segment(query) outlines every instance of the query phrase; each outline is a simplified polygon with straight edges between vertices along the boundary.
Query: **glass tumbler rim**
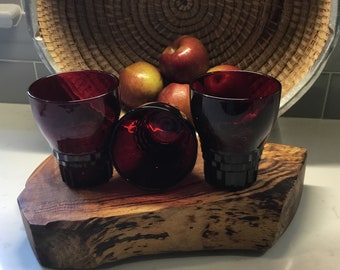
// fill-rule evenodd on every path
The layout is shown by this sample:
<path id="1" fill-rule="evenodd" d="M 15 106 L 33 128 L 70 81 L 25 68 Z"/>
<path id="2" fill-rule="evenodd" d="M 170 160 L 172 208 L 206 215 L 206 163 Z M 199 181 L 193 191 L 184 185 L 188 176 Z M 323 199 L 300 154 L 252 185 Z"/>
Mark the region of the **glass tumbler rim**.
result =
<path id="1" fill-rule="evenodd" d="M 264 73 L 260 72 L 253 71 L 247 70 L 222 70 L 218 71 L 208 72 L 200 75 L 193 80 L 189 83 L 191 93 L 195 93 L 195 94 L 203 96 L 207 98 L 224 101 L 238 101 L 240 102 L 253 100 L 251 101 L 259 100 L 277 94 L 281 94 L 282 90 L 282 85 L 279 80 L 274 77 Z M 259 76 L 263 76 L 275 82 L 278 86 L 276 90 L 268 94 L 262 96 L 256 97 L 222 97 L 217 95 L 213 95 L 197 91 L 193 86 L 194 83 L 200 79 L 204 77 L 210 76 L 214 74 L 221 74 L 223 73 L 244 73 L 251 74 Z"/>
<path id="2" fill-rule="evenodd" d="M 183 114 L 180 110 L 173 106 L 167 103 L 155 101 L 151 101 L 143 104 L 126 112 L 126 113 L 122 118 L 128 117 L 134 113 L 141 111 L 152 109 L 159 110 L 159 111 L 172 112 L 176 115 L 176 117 L 182 118 L 186 119 L 185 118 Z"/>
<path id="3" fill-rule="evenodd" d="M 161 111 L 171 113 L 175 116 L 177 120 L 181 121 L 182 123 L 186 123 L 186 121 L 189 121 L 184 113 L 177 108 L 167 103 L 155 101 L 151 101 L 143 104 L 126 112 L 119 120 L 116 126 L 115 126 L 113 134 L 115 134 L 119 130 L 121 123 L 122 123 L 127 119 L 133 115 L 140 112 L 147 111 L 151 109 L 153 109 L 157 111 Z M 115 136 L 113 136 L 111 140 L 112 142 L 115 138 Z M 191 133 L 196 135 L 196 132 Z"/>
<path id="4" fill-rule="evenodd" d="M 40 102 L 52 104 L 73 104 L 89 102 L 89 101 L 102 98 L 103 97 L 112 93 L 112 91 L 118 90 L 119 84 L 119 78 L 113 74 L 102 70 L 97 70 L 85 69 L 87 70 L 83 70 L 67 71 L 58 73 L 50 74 L 46 76 L 44 76 L 31 83 L 27 91 L 26 91 L 29 98 Z M 107 75 L 112 78 L 114 79 L 115 84 L 112 84 L 112 87 L 108 87 L 106 91 L 102 94 L 96 95 L 92 97 L 84 98 L 73 100 L 55 100 L 45 99 L 37 96 L 31 93 L 31 91 L 32 87 L 37 85 L 43 81 L 50 78 L 60 76 L 58 75 L 74 74 L 78 74 L 83 73 L 85 72 L 94 73 Z"/>

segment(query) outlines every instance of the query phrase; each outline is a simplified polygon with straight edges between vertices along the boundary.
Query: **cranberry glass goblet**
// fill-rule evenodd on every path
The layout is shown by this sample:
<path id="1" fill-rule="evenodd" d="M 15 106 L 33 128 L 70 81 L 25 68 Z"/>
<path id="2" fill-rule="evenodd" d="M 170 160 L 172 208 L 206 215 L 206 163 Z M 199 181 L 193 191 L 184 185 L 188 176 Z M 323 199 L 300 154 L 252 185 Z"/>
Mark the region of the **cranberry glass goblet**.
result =
<path id="1" fill-rule="evenodd" d="M 87 187 L 106 182 L 111 178 L 113 169 L 108 147 L 115 123 L 119 120 L 120 108 L 117 92 L 119 81 L 114 75 L 104 72 L 98 71 L 84 70 L 51 75 L 37 80 L 29 87 L 28 95 L 34 117 L 42 133 L 51 147 L 58 163 L 63 181 L 71 187 Z"/>
<path id="2" fill-rule="evenodd" d="M 113 164 L 118 173 L 127 181 L 143 189 L 150 190 L 163 190 L 174 186 L 180 182 L 187 174 L 191 172 L 195 164 L 197 155 L 197 140 L 194 128 L 190 122 L 183 117 L 179 110 L 167 104 L 156 102 L 151 102 L 130 111 L 123 117 L 120 120 L 116 127 L 113 138 L 111 147 Z"/>
<path id="3" fill-rule="evenodd" d="M 219 71 L 202 75 L 191 83 L 191 111 L 194 124 L 199 135 L 204 162 L 204 168 L 205 180 L 214 187 L 230 190 L 238 190 L 248 187 L 256 180 L 259 163 L 263 148 L 278 115 L 281 93 L 281 83 L 268 75 L 247 71 Z"/>

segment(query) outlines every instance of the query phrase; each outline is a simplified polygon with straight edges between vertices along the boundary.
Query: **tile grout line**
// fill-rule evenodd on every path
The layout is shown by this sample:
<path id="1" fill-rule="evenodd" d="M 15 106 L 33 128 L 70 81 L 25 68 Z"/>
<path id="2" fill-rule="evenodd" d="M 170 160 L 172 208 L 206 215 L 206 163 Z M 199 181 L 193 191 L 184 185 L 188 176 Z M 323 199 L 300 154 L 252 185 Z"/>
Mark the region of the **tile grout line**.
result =
<path id="1" fill-rule="evenodd" d="M 332 74 L 332 72 L 326 72 L 324 73 L 328 74 L 326 89 L 325 96 L 322 107 L 321 118 L 321 119 L 325 119 L 324 118 L 326 107 L 327 102 L 328 98 L 330 85 Z"/>
<path id="2" fill-rule="evenodd" d="M 36 64 L 34 61 L 33 66 L 34 72 L 36 80 L 38 79 L 38 74 Z"/>
<path id="3" fill-rule="evenodd" d="M 8 59 L 4 59 L 0 58 L 0 62 L 15 63 L 29 63 L 33 64 L 38 63 L 42 63 L 41 61 L 37 60 L 24 60 Z"/>

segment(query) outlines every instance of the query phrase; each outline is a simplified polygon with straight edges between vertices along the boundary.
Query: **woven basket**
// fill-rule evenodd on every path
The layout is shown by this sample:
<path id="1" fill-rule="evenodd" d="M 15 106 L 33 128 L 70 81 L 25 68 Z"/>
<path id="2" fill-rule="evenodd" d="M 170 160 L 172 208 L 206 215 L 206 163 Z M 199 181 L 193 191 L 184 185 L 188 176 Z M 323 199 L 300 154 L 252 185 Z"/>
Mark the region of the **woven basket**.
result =
<path id="1" fill-rule="evenodd" d="M 26 7 L 30 28 L 40 56 L 51 72 L 57 72 L 84 69 L 95 69 L 104 70 L 117 75 L 125 66 L 140 60 L 147 61 L 157 66 L 159 55 L 170 42 L 180 35 L 186 34 L 195 36 L 203 42 L 208 50 L 211 66 L 224 63 L 236 65 L 243 69 L 262 72 L 275 77 L 282 83 L 283 89 L 280 107 L 280 115 L 295 103 L 309 88 L 321 72 L 331 51 L 335 47 L 338 3 L 330 0 L 220 0 L 143 0 L 139 1 L 127 0 L 38 0 L 27 2 Z"/>

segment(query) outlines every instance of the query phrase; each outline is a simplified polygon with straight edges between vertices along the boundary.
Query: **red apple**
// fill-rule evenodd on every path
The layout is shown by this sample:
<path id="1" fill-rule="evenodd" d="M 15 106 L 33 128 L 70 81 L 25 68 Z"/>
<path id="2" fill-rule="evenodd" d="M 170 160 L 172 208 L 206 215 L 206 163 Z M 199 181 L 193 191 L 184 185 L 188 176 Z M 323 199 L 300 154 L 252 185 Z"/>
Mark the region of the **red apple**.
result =
<path id="1" fill-rule="evenodd" d="M 159 66 L 161 73 L 169 82 L 186 83 L 191 82 L 194 78 L 207 71 L 209 66 L 209 56 L 207 51 L 205 47 L 200 40 L 192 36 L 185 35 L 179 37 L 175 40 L 164 50 L 160 56 L 159 61 Z"/>
<path id="2" fill-rule="evenodd" d="M 181 111 L 183 113 L 184 113 L 187 118 L 187 119 L 191 121 L 190 100 L 190 89 L 189 84 L 170 83 L 162 90 L 158 96 L 157 101 L 169 104 L 175 107 Z"/>
<path id="3" fill-rule="evenodd" d="M 223 64 L 219 65 L 209 68 L 207 72 L 222 71 L 235 70 L 239 70 L 241 69 L 236 66 L 227 64 Z"/>
<path id="4" fill-rule="evenodd" d="M 233 74 L 225 73 L 222 72 L 222 73 L 209 76 L 205 79 L 205 84 L 209 90 L 209 94 L 219 96 L 221 96 L 228 95 L 224 97 L 226 97 L 238 96 L 237 87 L 235 87 L 234 83 L 235 83 Z M 240 70 L 237 66 L 226 64 L 220 64 L 222 65 L 217 65 L 212 67 L 208 69 L 207 73 L 215 72 L 220 71 L 227 71 Z M 236 90 L 237 95 L 235 96 L 235 92 Z"/>
<path id="5" fill-rule="evenodd" d="M 233 82 L 231 78 L 228 73 L 215 72 L 215 73 L 208 76 L 208 74 L 204 79 L 204 86 L 203 88 L 206 94 L 221 97 L 230 97 L 225 95 L 229 95 L 231 90 L 230 86 Z"/>
<path id="6" fill-rule="evenodd" d="M 246 97 L 249 90 L 249 80 L 246 76 L 242 76 L 242 73 L 236 70 L 234 71 L 218 71 L 209 73 L 204 79 L 204 84 L 203 88 L 205 93 L 211 95 L 228 98 L 242 98 Z"/>
<path id="7" fill-rule="evenodd" d="M 119 87 L 119 91 L 120 99 L 123 105 L 128 109 L 137 107 L 147 102 L 156 100 L 158 95 L 163 88 L 163 80 L 161 75 L 159 71 L 156 67 L 149 63 L 141 61 L 132 64 L 128 66 L 120 73 L 119 78 L 120 83 Z"/>

